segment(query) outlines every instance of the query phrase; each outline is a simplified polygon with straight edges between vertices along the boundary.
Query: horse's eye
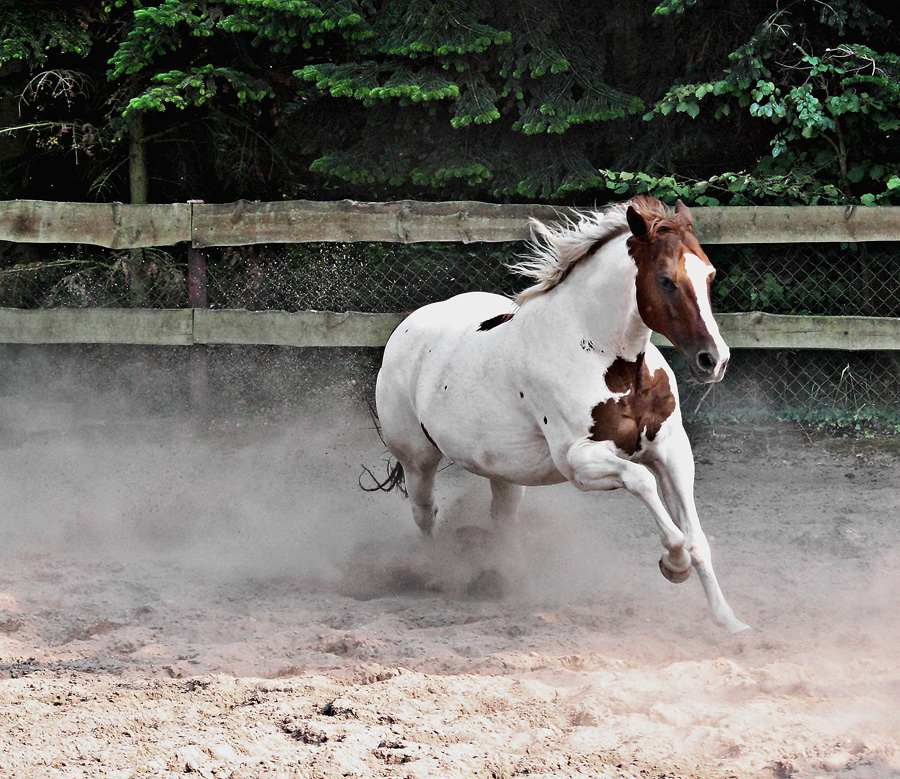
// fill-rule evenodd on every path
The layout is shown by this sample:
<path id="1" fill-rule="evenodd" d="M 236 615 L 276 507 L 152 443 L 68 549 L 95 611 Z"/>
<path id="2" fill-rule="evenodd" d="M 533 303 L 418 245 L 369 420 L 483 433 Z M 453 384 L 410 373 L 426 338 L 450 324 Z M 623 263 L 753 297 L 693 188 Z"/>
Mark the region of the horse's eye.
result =
<path id="1" fill-rule="evenodd" d="M 658 284 L 664 291 L 668 292 L 672 292 L 676 291 L 677 287 L 675 281 L 671 278 L 667 276 L 661 276 L 658 280 Z"/>

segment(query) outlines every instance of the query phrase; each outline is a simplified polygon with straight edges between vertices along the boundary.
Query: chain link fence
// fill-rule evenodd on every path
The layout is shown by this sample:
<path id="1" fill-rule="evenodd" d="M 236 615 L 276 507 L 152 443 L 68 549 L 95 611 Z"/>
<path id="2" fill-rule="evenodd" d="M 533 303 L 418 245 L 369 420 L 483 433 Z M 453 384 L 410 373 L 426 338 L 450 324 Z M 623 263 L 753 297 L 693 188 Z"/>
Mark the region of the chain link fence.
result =
<path id="1" fill-rule="evenodd" d="M 523 284 L 505 268 L 517 259 L 523 244 L 475 244 L 317 243 L 208 249 L 209 305 L 213 308 L 242 308 L 252 310 L 320 310 L 380 312 L 404 311 L 468 290 L 484 290 L 513 295 Z M 850 315 L 900 317 L 900 243 L 793 244 L 713 245 L 706 248 L 718 271 L 713 290 L 715 310 L 722 312 L 759 311 L 778 314 Z M 0 251 L 0 305 L 13 308 L 102 307 L 178 308 L 187 306 L 187 262 L 185 250 L 149 249 L 114 252 L 97 247 L 23 246 L 19 256 Z"/>
<path id="2" fill-rule="evenodd" d="M 873 243 L 847 244 L 766 244 L 707 247 L 708 254 L 718 270 L 713 290 L 715 310 L 726 312 L 757 311 L 779 314 L 848 315 L 900 317 L 900 243 Z"/>
<path id="3" fill-rule="evenodd" d="M 209 307 L 219 309 L 402 312 L 464 291 L 483 290 L 512 295 L 525 283 L 506 269 L 522 250 L 522 243 L 476 244 L 313 243 L 309 244 L 236 247 L 207 250 Z M 668 355 L 679 374 L 683 402 L 687 418 L 702 421 L 786 418 L 844 433 L 900 432 L 900 352 L 743 350 L 735 350 L 725 381 L 713 387 L 693 386 L 674 349 Z M 706 246 L 718 272 L 713 288 L 716 312 L 760 311 L 777 314 L 849 315 L 900 317 L 900 243 L 820 244 Z M 0 251 L 0 306 L 21 308 L 94 307 L 187 308 L 187 252 L 183 247 L 117 252 L 91 247 L 16 247 L 16 252 Z M 356 356 L 366 365 L 360 376 L 371 376 L 376 359 Z M 218 354 L 238 354 L 221 347 Z"/>

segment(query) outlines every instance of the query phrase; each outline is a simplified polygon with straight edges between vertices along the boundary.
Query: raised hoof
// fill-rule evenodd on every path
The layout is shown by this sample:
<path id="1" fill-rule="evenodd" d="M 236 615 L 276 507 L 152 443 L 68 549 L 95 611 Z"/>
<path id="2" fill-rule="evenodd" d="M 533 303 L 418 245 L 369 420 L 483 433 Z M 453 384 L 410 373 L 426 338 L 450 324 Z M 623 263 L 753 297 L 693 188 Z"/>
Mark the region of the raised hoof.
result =
<path id="1" fill-rule="evenodd" d="M 691 574 L 691 567 L 689 567 L 683 571 L 677 572 L 670 569 L 665 565 L 663 559 L 659 559 L 659 568 L 664 577 L 671 582 L 678 584 L 687 581 Z"/>

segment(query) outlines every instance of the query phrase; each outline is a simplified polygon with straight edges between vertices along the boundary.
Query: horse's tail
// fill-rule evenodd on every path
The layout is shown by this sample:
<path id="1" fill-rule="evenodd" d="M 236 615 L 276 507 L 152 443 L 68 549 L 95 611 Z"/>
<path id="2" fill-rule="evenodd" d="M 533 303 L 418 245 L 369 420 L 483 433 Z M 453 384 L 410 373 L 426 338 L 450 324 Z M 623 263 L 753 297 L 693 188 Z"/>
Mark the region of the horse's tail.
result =
<path id="1" fill-rule="evenodd" d="M 397 488 L 405 498 L 408 494 L 405 483 L 405 474 L 401 462 L 390 459 L 387 462 L 386 476 L 383 480 L 379 480 L 367 467 L 363 466 L 364 473 L 359 476 L 359 485 L 364 491 L 371 492 L 380 491 L 389 492 Z M 373 483 L 369 486 L 364 485 L 362 480 L 364 475 L 368 476 Z"/>
<path id="2" fill-rule="evenodd" d="M 369 492 L 381 491 L 389 492 L 396 488 L 404 497 L 408 497 L 405 480 L 405 474 L 402 464 L 388 457 L 385 479 L 379 480 L 368 467 L 363 466 L 363 473 L 359 475 L 358 483 L 362 490 Z M 373 403 L 369 400 L 369 410 L 377 433 L 382 442 L 385 443 L 376 409 Z M 368 476 L 372 483 L 369 487 L 363 484 L 363 476 Z"/>

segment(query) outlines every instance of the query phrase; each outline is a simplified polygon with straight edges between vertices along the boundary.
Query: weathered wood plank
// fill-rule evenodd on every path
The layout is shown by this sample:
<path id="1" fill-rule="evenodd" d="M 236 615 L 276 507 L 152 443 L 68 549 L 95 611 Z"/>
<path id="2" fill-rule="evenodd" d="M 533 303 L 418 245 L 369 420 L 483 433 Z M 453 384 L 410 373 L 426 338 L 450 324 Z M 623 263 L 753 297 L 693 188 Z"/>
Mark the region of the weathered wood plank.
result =
<path id="1" fill-rule="evenodd" d="M 716 319 L 723 337 L 732 349 L 754 348 L 761 349 L 811 349 L 861 351 L 872 350 L 900 350 L 900 319 L 885 317 L 777 315 L 754 312 L 748 313 L 717 314 Z M 669 341 L 655 333 L 652 340 L 659 345 L 670 346 Z"/>
<path id="2" fill-rule="evenodd" d="M 709 244 L 820 242 L 900 241 L 900 207 L 805 206 L 791 207 L 733 207 L 693 207 L 695 230 L 700 241 Z"/>
<path id="3" fill-rule="evenodd" d="M 405 315 L 305 311 L 301 312 L 188 309 L 171 310 L 123 309 L 58 309 L 34 310 L 0 309 L 0 343 L 102 343 L 163 345 L 222 344 L 316 346 L 381 347 Z M 900 318 L 786 316 L 757 313 L 717 315 L 723 336 L 732 348 L 854 350 L 900 350 Z M 666 347 L 668 340 L 654 334 L 653 342 Z"/>
<path id="4" fill-rule="evenodd" d="M 397 201 L 384 203 L 295 201 L 264 203 L 241 201 L 229 204 L 171 204 L 71 203 L 50 201 L 0 200 L 0 240 L 39 243 L 86 243 L 118 249 L 170 245 L 192 239 L 195 247 L 263 243 L 296 243 L 308 241 L 386 241 L 414 243 L 424 241 L 512 241 L 525 239 L 529 235 L 528 217 L 553 222 L 575 210 L 541 205 L 501 205 L 470 201 L 448 202 Z M 697 234 L 704 243 L 758 243 L 884 241 L 900 241 L 900 207 L 805 206 L 801 207 L 694 207 Z"/>
<path id="5" fill-rule="evenodd" d="M 198 204 L 194 206 L 193 243 L 194 247 L 318 241 L 350 242 L 375 241 L 412 243 L 427 241 L 493 242 L 523 240 L 529 236 L 528 217 L 552 221 L 570 210 L 538 205 L 500 205 L 476 202 L 429 202 L 399 201 L 383 203 L 368 203 L 345 200 L 332 202 L 298 201 L 259 203 L 245 201 L 229 204 Z"/>
<path id="6" fill-rule="evenodd" d="M 167 246 L 190 239 L 191 205 L 186 203 L 135 205 L 116 203 L 74 203 L 49 201 L 14 200 L 0 202 L 0 240 L 29 243 L 72 243 L 97 245 L 115 249 Z"/>
<path id="7" fill-rule="evenodd" d="M 500 205 L 476 202 L 427 202 L 401 201 L 383 203 L 294 201 L 279 203 L 253 203 L 242 201 L 231 204 L 195 205 L 193 233 L 194 246 L 231 245 L 317 241 L 382 241 L 410 243 L 428 241 L 497 242 L 523 240 L 529 236 L 528 217 L 552 222 L 577 212 L 573 209 L 536 205 Z M 699 207 L 692 209 L 699 239 L 708 244 L 749 243 L 888 241 L 900 240 L 900 207 L 859 207 L 815 206 L 807 207 Z"/>
<path id="8" fill-rule="evenodd" d="M 788 316 L 758 313 L 721 315 L 735 348 L 860 350 L 900 350 L 900 319 L 884 317 L 880 318 L 856 316 Z"/>
<path id="9" fill-rule="evenodd" d="M 405 315 L 401 314 L 373 314 L 354 312 L 341 313 L 308 311 L 298 312 L 195 309 L 194 314 L 194 341 L 201 344 L 231 344 L 334 347 L 342 346 L 357 347 L 379 347 L 384 345 L 393 330 Z"/>
<path id="10" fill-rule="evenodd" d="M 97 343 L 165 345 L 190 345 L 193 341 L 192 311 L 188 309 L 170 310 L 129 309 L 58 309 L 24 310 L 0 308 L 0 342 L 30 344 Z"/>

